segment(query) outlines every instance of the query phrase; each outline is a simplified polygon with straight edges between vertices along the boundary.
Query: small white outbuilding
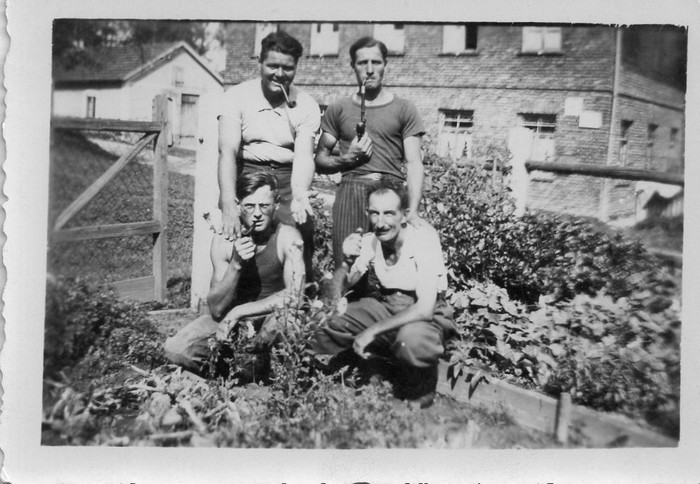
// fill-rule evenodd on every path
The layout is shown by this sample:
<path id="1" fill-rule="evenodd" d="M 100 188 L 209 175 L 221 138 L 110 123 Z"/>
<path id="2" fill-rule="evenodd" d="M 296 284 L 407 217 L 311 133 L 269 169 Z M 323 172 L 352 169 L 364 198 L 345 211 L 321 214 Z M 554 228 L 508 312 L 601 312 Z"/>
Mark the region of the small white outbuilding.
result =
<path id="1" fill-rule="evenodd" d="M 61 116 L 134 120 L 152 120 L 152 100 L 158 94 L 167 93 L 171 101 L 172 134 L 176 144 L 193 148 L 198 130 L 199 106 L 201 97 L 206 93 L 223 93 L 223 79 L 208 61 L 198 54 L 183 41 L 143 45 L 129 44 L 102 48 L 89 54 L 90 61 L 70 68 L 54 64 L 52 112 L 54 116 Z"/>

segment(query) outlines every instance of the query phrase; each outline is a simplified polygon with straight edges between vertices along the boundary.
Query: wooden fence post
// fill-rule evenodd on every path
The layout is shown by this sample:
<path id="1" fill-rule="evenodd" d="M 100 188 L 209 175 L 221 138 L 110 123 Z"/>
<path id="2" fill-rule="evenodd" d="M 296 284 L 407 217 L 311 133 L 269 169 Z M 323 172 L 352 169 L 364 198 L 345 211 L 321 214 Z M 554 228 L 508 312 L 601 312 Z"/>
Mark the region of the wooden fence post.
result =
<path id="1" fill-rule="evenodd" d="M 168 212 L 168 174 L 167 161 L 170 124 L 168 117 L 168 97 L 162 94 L 155 97 L 153 103 L 153 120 L 162 123 L 162 128 L 157 138 L 154 152 L 153 193 L 153 219 L 160 223 L 161 231 L 153 234 L 153 263 L 154 285 L 154 298 L 158 301 L 163 301 L 167 295 L 167 234 Z"/>

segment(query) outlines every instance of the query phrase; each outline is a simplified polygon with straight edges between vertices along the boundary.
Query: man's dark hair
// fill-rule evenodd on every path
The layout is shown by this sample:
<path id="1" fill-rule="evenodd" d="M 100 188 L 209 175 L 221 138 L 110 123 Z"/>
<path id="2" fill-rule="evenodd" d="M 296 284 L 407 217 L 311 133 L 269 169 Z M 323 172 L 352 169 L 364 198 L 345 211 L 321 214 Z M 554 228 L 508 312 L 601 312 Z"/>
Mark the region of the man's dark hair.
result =
<path id="1" fill-rule="evenodd" d="M 390 179 L 383 179 L 375 184 L 371 185 L 369 189 L 368 188 L 367 201 L 374 194 L 383 194 L 392 191 L 399 197 L 401 210 L 405 210 L 409 208 L 409 198 L 407 189 L 404 182 Z"/>
<path id="2" fill-rule="evenodd" d="M 370 48 L 375 46 L 379 47 L 383 60 L 386 64 L 388 53 L 388 49 L 384 43 L 370 36 L 366 36 L 359 39 L 352 44 L 349 50 L 350 55 L 351 59 L 351 65 L 354 65 L 356 60 L 356 54 L 359 49 L 366 48 Z"/>
<path id="3" fill-rule="evenodd" d="M 278 183 L 276 177 L 270 172 L 261 171 L 252 173 L 240 175 L 237 180 L 236 187 L 236 195 L 239 201 L 242 200 L 253 193 L 260 188 L 267 186 L 274 192 L 275 200 L 277 199 L 277 191 Z"/>
<path id="4" fill-rule="evenodd" d="M 273 51 L 292 56 L 295 62 L 296 63 L 303 53 L 303 48 L 298 40 L 285 32 L 285 31 L 280 30 L 269 34 L 262 40 L 261 45 L 260 60 L 261 62 L 266 59 L 268 52 Z"/>

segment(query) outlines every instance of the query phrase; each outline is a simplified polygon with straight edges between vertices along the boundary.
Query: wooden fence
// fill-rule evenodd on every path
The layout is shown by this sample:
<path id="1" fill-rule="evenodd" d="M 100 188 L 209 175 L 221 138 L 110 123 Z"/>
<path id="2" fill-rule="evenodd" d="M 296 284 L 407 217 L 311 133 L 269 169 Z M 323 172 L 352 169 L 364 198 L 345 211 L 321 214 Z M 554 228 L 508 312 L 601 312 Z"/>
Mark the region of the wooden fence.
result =
<path id="1" fill-rule="evenodd" d="M 126 298 L 144 301 L 154 300 L 161 301 L 166 298 L 167 266 L 166 242 L 167 238 L 167 145 L 169 138 L 168 100 L 166 95 L 158 95 L 153 102 L 153 121 L 134 121 L 107 119 L 52 117 L 51 130 L 130 132 L 144 133 L 140 140 L 129 150 L 120 157 L 65 208 L 58 215 L 49 231 L 49 243 L 70 242 L 151 234 L 153 238 L 152 273 L 148 276 L 119 281 L 111 284 L 119 295 Z M 138 154 L 154 141 L 153 167 L 152 214 L 151 220 L 134 222 L 103 224 L 65 228 L 66 224 L 72 219 L 111 182 L 129 163 L 133 163 Z"/>
<path id="2" fill-rule="evenodd" d="M 616 166 L 596 165 L 585 163 L 567 163 L 528 161 L 524 164 L 528 172 L 535 171 L 540 171 L 567 174 L 574 174 L 617 179 L 623 179 L 635 181 L 651 181 L 661 183 L 678 185 L 683 186 L 684 182 L 683 174 L 669 173 Z"/>

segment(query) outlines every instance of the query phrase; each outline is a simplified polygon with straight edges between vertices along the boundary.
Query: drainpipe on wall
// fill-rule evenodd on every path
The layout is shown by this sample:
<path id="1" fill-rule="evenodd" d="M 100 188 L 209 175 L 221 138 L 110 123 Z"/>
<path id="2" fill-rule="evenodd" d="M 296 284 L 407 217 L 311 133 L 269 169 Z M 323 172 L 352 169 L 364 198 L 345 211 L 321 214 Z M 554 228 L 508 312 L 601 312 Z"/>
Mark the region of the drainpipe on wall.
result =
<path id="1" fill-rule="evenodd" d="M 614 131 L 615 127 L 618 123 L 617 117 L 619 84 L 619 76 L 621 68 L 622 29 L 615 26 L 615 46 L 612 94 L 608 140 L 606 165 L 610 166 L 614 164 L 613 156 L 614 136 Z M 605 222 L 609 221 L 610 189 L 612 181 L 608 178 L 604 178 L 599 204 L 599 219 Z"/>

